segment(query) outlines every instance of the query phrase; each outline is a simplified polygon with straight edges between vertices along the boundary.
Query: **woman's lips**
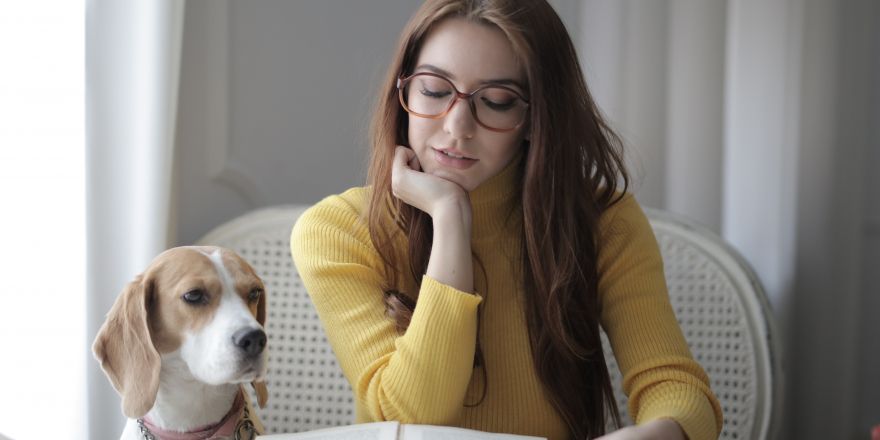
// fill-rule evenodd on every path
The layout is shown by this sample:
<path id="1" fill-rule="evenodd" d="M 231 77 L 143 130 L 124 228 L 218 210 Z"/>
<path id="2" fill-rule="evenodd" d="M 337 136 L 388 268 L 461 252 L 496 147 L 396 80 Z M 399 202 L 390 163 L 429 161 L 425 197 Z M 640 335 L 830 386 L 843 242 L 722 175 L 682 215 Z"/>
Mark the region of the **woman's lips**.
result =
<path id="1" fill-rule="evenodd" d="M 456 156 L 463 156 L 461 155 L 450 151 L 448 155 L 444 150 L 433 149 L 435 161 L 444 166 L 457 169 L 466 169 L 474 165 L 479 160 L 465 157 L 453 157 Z"/>

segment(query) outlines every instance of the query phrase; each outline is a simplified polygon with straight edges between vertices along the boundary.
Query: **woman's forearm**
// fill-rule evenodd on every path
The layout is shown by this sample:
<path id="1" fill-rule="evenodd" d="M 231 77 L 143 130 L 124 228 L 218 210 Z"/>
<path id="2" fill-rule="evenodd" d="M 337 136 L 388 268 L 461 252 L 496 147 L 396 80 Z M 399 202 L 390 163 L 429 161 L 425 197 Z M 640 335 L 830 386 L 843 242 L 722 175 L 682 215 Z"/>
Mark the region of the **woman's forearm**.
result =
<path id="1" fill-rule="evenodd" d="M 473 292 L 473 270 L 471 248 L 471 215 L 469 201 L 466 197 L 462 200 L 457 200 L 443 204 L 431 212 L 433 223 L 433 236 L 431 252 L 426 274 L 439 282 L 465 292 Z"/>

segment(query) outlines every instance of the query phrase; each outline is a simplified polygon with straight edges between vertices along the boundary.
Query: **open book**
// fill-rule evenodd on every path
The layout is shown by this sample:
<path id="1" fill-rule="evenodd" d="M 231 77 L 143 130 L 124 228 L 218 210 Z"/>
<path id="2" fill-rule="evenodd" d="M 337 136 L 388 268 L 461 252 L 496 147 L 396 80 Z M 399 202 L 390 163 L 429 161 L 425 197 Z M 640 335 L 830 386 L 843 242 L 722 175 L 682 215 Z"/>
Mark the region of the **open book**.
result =
<path id="1" fill-rule="evenodd" d="M 541 437 L 537 437 L 508 434 L 492 433 L 469 429 L 430 425 L 402 424 L 398 422 L 391 421 L 389 422 L 380 422 L 357 424 L 298 433 L 276 434 L 257 436 L 256 440 L 399 440 L 545 440 Z"/>

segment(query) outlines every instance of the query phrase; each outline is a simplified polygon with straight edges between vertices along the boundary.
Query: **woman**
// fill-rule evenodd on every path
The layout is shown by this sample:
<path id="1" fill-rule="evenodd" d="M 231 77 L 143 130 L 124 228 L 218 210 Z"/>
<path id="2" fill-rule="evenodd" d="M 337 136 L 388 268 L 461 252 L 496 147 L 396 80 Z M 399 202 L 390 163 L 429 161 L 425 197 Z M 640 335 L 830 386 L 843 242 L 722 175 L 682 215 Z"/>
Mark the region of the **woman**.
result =
<path id="1" fill-rule="evenodd" d="M 369 184 L 321 201 L 302 216 L 293 230 L 291 252 L 357 400 L 357 422 L 396 420 L 406 423 L 438 424 L 564 439 L 602 437 L 607 421 L 619 421 L 599 337 L 600 322 L 608 334 L 623 374 L 636 426 L 616 430 L 602 439 L 646 438 L 691 439 L 717 438 L 722 414 L 702 369 L 691 357 L 669 304 L 658 247 L 646 218 L 630 194 L 617 138 L 603 121 L 584 84 L 574 48 L 558 16 L 546 2 L 531 0 L 428 0 L 405 28 L 381 95 L 373 126 Z"/>

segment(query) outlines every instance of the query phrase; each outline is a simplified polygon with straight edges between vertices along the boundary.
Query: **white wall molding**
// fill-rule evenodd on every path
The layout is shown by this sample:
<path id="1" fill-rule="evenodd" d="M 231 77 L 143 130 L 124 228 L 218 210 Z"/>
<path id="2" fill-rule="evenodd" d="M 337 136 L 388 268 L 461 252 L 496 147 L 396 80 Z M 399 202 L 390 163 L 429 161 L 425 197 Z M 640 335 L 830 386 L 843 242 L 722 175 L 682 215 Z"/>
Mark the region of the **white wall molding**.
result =
<path id="1" fill-rule="evenodd" d="M 230 33 L 232 29 L 230 25 L 230 0 L 212 0 L 211 7 L 201 8 L 208 14 L 206 32 L 212 44 L 206 46 L 208 65 L 202 67 L 206 89 L 204 110 L 207 129 L 204 155 L 208 175 L 211 180 L 234 191 L 251 207 L 262 206 L 267 202 L 256 180 L 243 169 L 235 158 L 235 146 L 232 142 L 231 124 L 230 87 Z"/>

